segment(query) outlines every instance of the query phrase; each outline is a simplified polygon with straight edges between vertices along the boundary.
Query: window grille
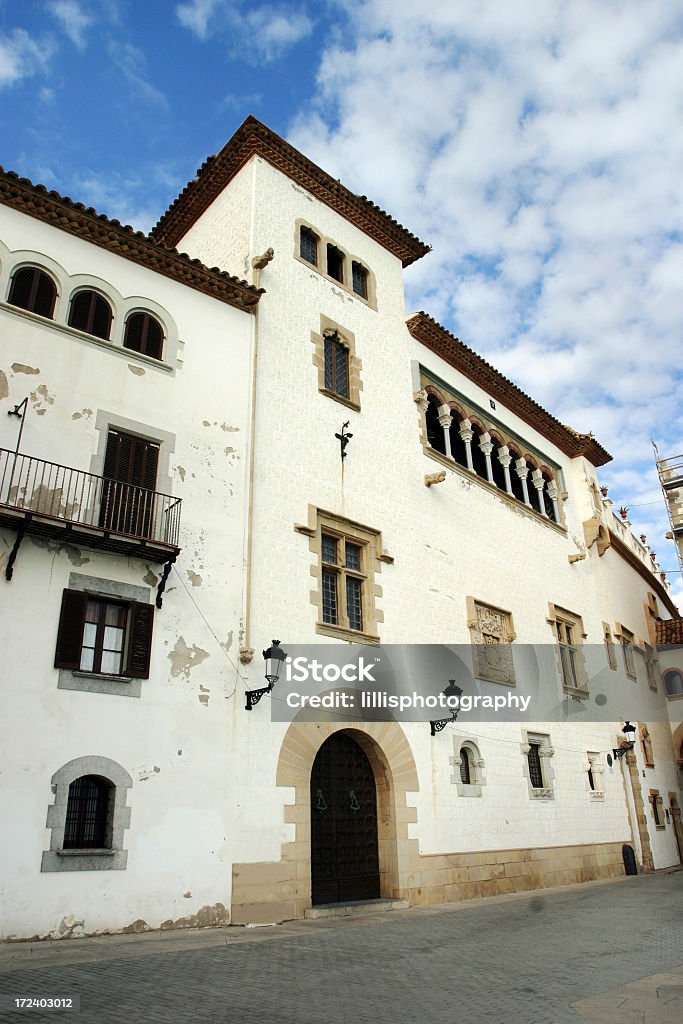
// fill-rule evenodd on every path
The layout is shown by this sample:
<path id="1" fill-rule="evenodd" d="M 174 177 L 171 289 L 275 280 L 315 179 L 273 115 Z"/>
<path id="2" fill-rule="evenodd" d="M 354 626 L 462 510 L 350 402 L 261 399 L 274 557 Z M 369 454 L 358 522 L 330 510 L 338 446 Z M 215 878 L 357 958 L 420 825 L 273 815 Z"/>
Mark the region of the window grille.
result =
<path id="1" fill-rule="evenodd" d="M 460 774 L 461 782 L 466 785 L 471 784 L 471 775 L 470 754 L 467 748 L 464 747 L 460 749 Z"/>
<path id="2" fill-rule="evenodd" d="M 8 300 L 11 304 L 52 320 L 57 294 L 56 286 L 49 276 L 38 268 L 34 267 L 25 267 L 18 270 L 13 277 Z"/>
<path id="3" fill-rule="evenodd" d="M 103 297 L 92 291 L 82 291 L 73 296 L 68 322 L 70 326 L 105 340 L 109 339 L 112 317 L 112 312 L 108 303 Z"/>
<path id="4" fill-rule="evenodd" d="M 311 229 L 301 225 L 300 232 L 300 257 L 315 266 L 317 266 L 318 260 L 318 238 Z"/>
<path id="5" fill-rule="evenodd" d="M 344 398 L 349 398 L 349 350 L 339 338 L 338 331 L 324 338 L 325 374 L 325 388 Z"/>
<path id="6" fill-rule="evenodd" d="M 159 322 L 147 312 L 139 312 L 131 315 L 126 322 L 123 345 L 127 348 L 149 356 L 156 359 L 162 359 L 163 331 Z"/>
<path id="7" fill-rule="evenodd" d="M 544 788 L 541 764 L 540 751 L 540 744 L 531 742 L 529 751 L 527 756 L 528 760 L 529 772 L 531 784 L 534 789 L 540 789 Z"/>
<path id="8" fill-rule="evenodd" d="M 108 781 L 98 776 L 89 775 L 78 778 L 69 787 L 63 845 L 64 849 L 109 848 L 112 844 L 108 835 L 108 824 L 112 787 Z"/>
<path id="9" fill-rule="evenodd" d="M 368 272 L 366 268 L 356 261 L 352 261 L 352 288 L 354 292 L 365 299 L 368 297 L 368 290 L 367 286 L 368 278 Z"/>

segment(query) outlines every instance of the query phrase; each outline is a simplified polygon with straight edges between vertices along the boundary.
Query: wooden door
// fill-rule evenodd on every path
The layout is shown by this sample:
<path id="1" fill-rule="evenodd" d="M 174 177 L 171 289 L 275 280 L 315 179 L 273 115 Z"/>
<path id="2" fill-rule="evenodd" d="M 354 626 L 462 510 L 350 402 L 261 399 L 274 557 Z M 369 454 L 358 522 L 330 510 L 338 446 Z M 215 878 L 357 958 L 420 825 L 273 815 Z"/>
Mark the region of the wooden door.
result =
<path id="1" fill-rule="evenodd" d="M 377 801 L 374 774 L 366 754 L 351 737 L 343 733 L 336 733 L 325 742 L 316 756 L 311 775 L 311 856 L 313 905 L 380 898 L 377 826 Z"/>

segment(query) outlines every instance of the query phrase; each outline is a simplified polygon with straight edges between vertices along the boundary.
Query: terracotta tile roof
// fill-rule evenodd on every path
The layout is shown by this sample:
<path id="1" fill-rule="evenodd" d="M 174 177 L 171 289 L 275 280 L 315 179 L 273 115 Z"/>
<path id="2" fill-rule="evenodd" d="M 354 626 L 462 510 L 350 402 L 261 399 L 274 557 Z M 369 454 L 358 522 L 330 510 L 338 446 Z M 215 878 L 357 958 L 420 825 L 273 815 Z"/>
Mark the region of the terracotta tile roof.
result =
<path id="1" fill-rule="evenodd" d="M 96 211 L 46 188 L 0 167 L 0 203 L 40 220 L 194 289 L 201 291 L 235 307 L 252 311 L 264 290 L 258 289 L 218 268 L 208 268 L 199 261 L 160 244 L 152 238 Z"/>
<path id="2" fill-rule="evenodd" d="M 367 234 L 401 260 L 404 267 L 425 255 L 431 249 L 364 196 L 354 194 L 266 126 L 250 114 L 219 153 L 209 157 L 160 219 L 152 232 L 152 237 L 164 244 L 174 247 L 230 181 L 253 155 L 257 154 Z"/>
<path id="3" fill-rule="evenodd" d="M 592 434 L 581 434 L 563 424 L 527 395 L 518 387 L 426 313 L 421 310 L 408 318 L 407 327 L 413 337 L 485 390 L 488 395 L 501 403 L 549 440 L 570 457 L 585 456 L 594 466 L 602 466 L 613 458 L 595 439 Z"/>
<path id="4" fill-rule="evenodd" d="M 683 618 L 679 617 L 664 621 L 656 622 L 656 645 L 670 645 L 683 646 Z"/>

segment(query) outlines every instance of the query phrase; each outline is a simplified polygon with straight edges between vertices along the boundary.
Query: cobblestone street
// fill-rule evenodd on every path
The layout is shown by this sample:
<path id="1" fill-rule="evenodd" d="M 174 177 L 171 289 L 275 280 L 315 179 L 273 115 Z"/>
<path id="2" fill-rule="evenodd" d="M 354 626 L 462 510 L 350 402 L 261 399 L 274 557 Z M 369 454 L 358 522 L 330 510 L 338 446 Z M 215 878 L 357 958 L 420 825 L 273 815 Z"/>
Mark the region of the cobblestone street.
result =
<path id="1" fill-rule="evenodd" d="M 236 928 L 0 945 L 0 992 L 5 996 L 80 996 L 80 1011 L 68 1014 L 78 1024 L 118 1024 L 122 1022 L 229 1022 L 233 1024 L 362 1024 L 379 1021 L 397 1024 L 541 1024 L 679 1024 L 683 1017 L 683 871 L 677 870 L 619 880 L 441 906 L 389 912 L 375 916 L 300 922 L 256 929 Z M 17 1011 L 0 1010 L 0 1022 L 49 1021 L 66 1015 L 37 1010 Z"/>

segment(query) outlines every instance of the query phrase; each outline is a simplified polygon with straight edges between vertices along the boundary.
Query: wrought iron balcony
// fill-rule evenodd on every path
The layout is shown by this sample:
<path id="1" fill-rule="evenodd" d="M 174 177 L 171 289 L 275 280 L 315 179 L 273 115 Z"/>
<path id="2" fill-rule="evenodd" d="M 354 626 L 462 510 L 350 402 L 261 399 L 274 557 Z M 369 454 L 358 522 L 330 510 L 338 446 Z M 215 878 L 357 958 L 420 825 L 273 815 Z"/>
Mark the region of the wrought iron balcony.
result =
<path id="1" fill-rule="evenodd" d="M 0 448 L 0 525 L 16 530 L 20 534 L 42 535 L 69 543 L 142 557 L 154 562 L 165 562 L 178 554 L 181 499 L 168 495 Z"/>

